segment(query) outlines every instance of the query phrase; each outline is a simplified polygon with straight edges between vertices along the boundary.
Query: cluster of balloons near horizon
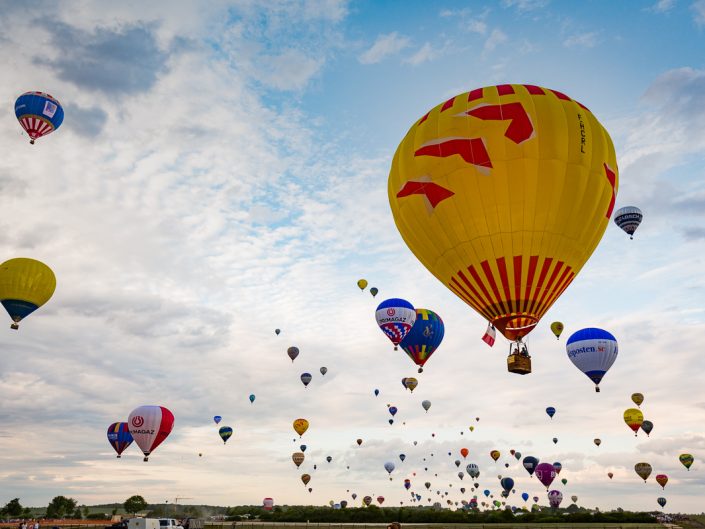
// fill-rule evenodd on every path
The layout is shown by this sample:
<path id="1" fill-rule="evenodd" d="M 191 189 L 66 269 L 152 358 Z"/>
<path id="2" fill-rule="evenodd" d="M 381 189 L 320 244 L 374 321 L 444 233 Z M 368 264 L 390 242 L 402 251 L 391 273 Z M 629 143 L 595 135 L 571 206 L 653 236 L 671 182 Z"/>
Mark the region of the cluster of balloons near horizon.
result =
<path id="1" fill-rule="evenodd" d="M 359 290 L 364 291 L 368 284 L 367 280 L 363 279 L 361 279 L 357 281 L 357 286 L 361 289 Z M 370 290 L 370 294 L 374 297 L 378 294 L 379 290 L 375 287 L 371 287 Z"/>
<path id="2" fill-rule="evenodd" d="M 125 449 L 134 441 L 142 451 L 144 455 L 144 462 L 148 461 L 149 456 L 171 433 L 174 423 L 174 417 L 170 410 L 162 406 L 146 405 L 134 409 L 129 415 L 127 422 L 117 422 L 110 425 L 107 432 L 108 441 L 120 458 Z"/>

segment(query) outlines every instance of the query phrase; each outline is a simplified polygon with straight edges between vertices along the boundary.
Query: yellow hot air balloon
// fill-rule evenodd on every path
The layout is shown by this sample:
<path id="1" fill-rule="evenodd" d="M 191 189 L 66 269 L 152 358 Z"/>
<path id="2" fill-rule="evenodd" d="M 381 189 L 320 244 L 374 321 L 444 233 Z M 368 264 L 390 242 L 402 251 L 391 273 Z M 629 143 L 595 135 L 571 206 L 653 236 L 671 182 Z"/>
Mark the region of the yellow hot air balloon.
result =
<path id="1" fill-rule="evenodd" d="M 560 92 L 531 85 L 507 84 L 476 89 L 452 98 L 429 111 L 412 126 L 395 153 L 388 181 L 388 195 L 396 226 L 412 252 L 441 282 L 492 324 L 509 340 L 519 341 L 528 334 L 577 275 L 601 239 L 613 211 L 618 185 L 617 161 L 610 136 L 589 109 Z"/>
<path id="2" fill-rule="evenodd" d="M 632 401 L 639 407 L 644 400 L 644 395 L 640 393 L 633 393 L 631 396 Z"/>
<path id="3" fill-rule="evenodd" d="M 52 270 L 42 262 L 28 258 L 14 258 L 0 264 L 0 300 L 13 321 L 11 328 L 18 329 L 18 323 L 49 300 L 55 291 L 56 285 L 56 279 Z"/>
<path id="4" fill-rule="evenodd" d="M 652 471 L 652 467 L 649 463 L 643 462 L 635 464 L 635 472 L 646 482 L 647 478 L 648 478 Z"/>
<path id="5" fill-rule="evenodd" d="M 624 411 L 624 420 L 627 425 L 635 432 L 635 437 L 637 434 L 639 429 L 644 421 L 643 413 L 639 409 L 631 408 Z"/>
<path id="6" fill-rule="evenodd" d="M 309 426 L 309 422 L 306 419 L 300 418 L 293 421 L 293 427 L 296 432 L 297 433 L 301 436 L 306 432 Z"/>
<path id="7" fill-rule="evenodd" d="M 368 284 L 367 280 L 363 279 L 361 279 L 357 281 L 357 285 L 363 292 L 365 288 L 366 288 Z"/>
<path id="8" fill-rule="evenodd" d="M 560 336 L 564 329 L 564 326 L 562 322 L 560 322 L 556 321 L 556 322 L 551 323 L 550 327 L 552 332 L 553 332 L 558 340 Z"/>

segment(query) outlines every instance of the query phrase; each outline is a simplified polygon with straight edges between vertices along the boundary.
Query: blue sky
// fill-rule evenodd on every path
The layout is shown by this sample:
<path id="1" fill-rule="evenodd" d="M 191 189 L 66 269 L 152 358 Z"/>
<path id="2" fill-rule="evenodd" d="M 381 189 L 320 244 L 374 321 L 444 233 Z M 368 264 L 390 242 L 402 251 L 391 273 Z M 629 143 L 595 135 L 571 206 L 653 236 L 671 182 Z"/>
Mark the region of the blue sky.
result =
<path id="1" fill-rule="evenodd" d="M 211 504 L 258 503 L 267 495 L 279 503 L 317 503 L 381 494 L 392 504 L 409 500 L 402 479 L 413 474 L 416 492 L 427 479 L 456 502 L 462 499 L 453 459 L 462 445 L 482 470 L 480 485 L 498 491 L 497 473 L 514 477 L 519 493 L 545 494 L 518 464 L 492 463 L 488 451 L 513 449 L 563 464 L 564 493 L 588 507 L 654 509 L 658 495 L 668 497 L 667 511 L 699 511 L 705 490 L 701 345 L 705 327 L 703 307 L 705 100 L 705 2 L 677 0 L 650 3 L 507 0 L 498 2 L 345 2 L 341 0 L 295 0 L 278 2 L 125 3 L 107 8 L 100 3 L 44 2 L 0 5 L 0 55 L 6 71 L 0 80 L 1 194 L 0 255 L 36 257 L 53 267 L 59 280 L 55 297 L 16 331 L 0 331 L 0 504 L 19 496 L 23 504 L 44 505 L 60 493 L 87 504 L 123 500 L 136 492 L 155 502 L 180 495 Z M 639 205 L 646 217 L 633 242 L 611 223 L 591 260 L 531 336 L 535 372 L 523 378 L 506 373 L 504 340 L 490 350 L 480 339 L 486 323 L 419 265 L 395 229 L 387 198 L 387 176 L 394 151 L 411 124 L 437 103 L 472 88 L 509 82 L 537 84 L 559 90 L 587 105 L 610 132 L 621 169 L 617 205 Z M 396 295 L 442 314 L 448 334 L 411 395 L 398 382 L 416 371 L 403 353 L 393 352 L 373 321 L 378 300 Z M 566 322 L 566 336 L 587 325 L 608 328 L 620 341 L 620 355 L 597 396 L 588 380 L 572 366 L 547 326 L 554 318 Z M 162 404 L 175 412 L 176 429 L 145 466 L 135 446 L 116 461 L 105 438 L 105 429 L 141 404 Z M 13 117 L 13 100 L 26 90 L 47 90 L 67 109 L 63 128 L 31 147 Z M 655 426 L 651 438 L 633 437 L 621 418 L 635 390 L 647 395 L 642 409 Z M 310 419 L 307 460 L 298 472 L 289 458 L 297 446 L 290 423 L 299 416 Z M 638 479 L 632 465 L 645 460 L 670 477 L 666 490 Z M 210 417 L 219 414 L 236 432 L 224 447 Z M 354 286 L 361 276 L 381 290 L 376 300 Z M 693 452 L 697 461 L 689 473 L 676 460 L 681 452 Z M 407 453 L 389 483 L 383 463 Z M 387 402 L 400 409 L 395 427 L 387 425 Z M 298 482 L 302 471 L 313 474 L 311 495 Z M 291 344 L 303 351 L 292 366 L 285 352 Z M 298 379 L 304 370 L 315 374 L 307 390 Z M 552 422 L 543 411 L 551 404 L 559 410 Z M 434 403 L 427 415 L 420 407 L 424 398 Z M 472 435 L 467 426 L 482 417 Z"/>

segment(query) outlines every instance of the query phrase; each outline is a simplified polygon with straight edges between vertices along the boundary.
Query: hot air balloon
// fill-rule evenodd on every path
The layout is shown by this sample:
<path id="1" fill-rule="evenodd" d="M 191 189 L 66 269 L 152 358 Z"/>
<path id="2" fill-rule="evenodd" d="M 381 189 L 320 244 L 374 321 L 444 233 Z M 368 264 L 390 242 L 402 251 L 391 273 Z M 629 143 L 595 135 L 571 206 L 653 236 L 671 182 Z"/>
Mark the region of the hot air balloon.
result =
<path id="1" fill-rule="evenodd" d="M 525 502 L 529 499 L 529 494 L 525 492 L 520 495 Z"/>
<path id="2" fill-rule="evenodd" d="M 648 437 L 653 429 L 653 425 L 652 421 L 644 420 L 641 425 L 641 429 L 646 433 Z"/>
<path id="3" fill-rule="evenodd" d="M 371 289 L 370 287 L 370 294 L 374 297 L 372 298 L 376 297 L 376 296 L 379 291 L 376 287 L 372 287 Z"/>
<path id="4" fill-rule="evenodd" d="M 523 459 L 523 465 L 525 469 L 526 469 L 530 476 L 534 473 L 535 469 L 539 462 L 540 461 L 536 458 L 532 456 L 528 456 Z"/>
<path id="5" fill-rule="evenodd" d="M 612 472 L 608 472 L 608 474 L 607 474 L 610 479 L 612 479 L 614 474 Z"/>
<path id="6" fill-rule="evenodd" d="M 297 433 L 301 436 L 306 432 L 309 427 L 309 423 L 306 419 L 300 418 L 293 421 L 293 427 L 296 432 Z"/>
<path id="7" fill-rule="evenodd" d="M 633 393 L 631 396 L 632 401 L 639 407 L 644 400 L 644 395 L 640 393 Z"/>
<path id="8" fill-rule="evenodd" d="M 679 461 L 685 466 L 688 471 L 694 461 L 694 457 L 690 454 L 681 454 L 679 457 Z"/>
<path id="9" fill-rule="evenodd" d="M 397 409 L 395 406 L 390 406 L 388 409 L 389 413 L 394 417 L 396 414 L 398 410 Z"/>
<path id="10" fill-rule="evenodd" d="M 362 444 L 363 440 L 359 438 L 356 441 L 359 447 Z"/>
<path id="11" fill-rule="evenodd" d="M 251 404 L 255 402 L 256 396 L 254 394 L 250 394 L 249 396 L 249 400 L 251 403 Z"/>
<path id="12" fill-rule="evenodd" d="M 553 407 L 547 407 L 545 411 L 551 419 L 555 415 L 556 411 L 557 410 Z"/>
<path id="13" fill-rule="evenodd" d="M 514 485 L 514 480 L 509 477 L 505 477 L 501 479 L 500 483 L 502 487 L 507 494 L 513 489 Z"/>
<path id="14" fill-rule="evenodd" d="M 402 453 L 403 454 L 399 454 L 399 458 L 403 463 L 406 457 L 406 455 Z"/>
<path id="15" fill-rule="evenodd" d="M 560 336 L 564 329 L 564 326 L 562 322 L 557 321 L 552 323 L 551 323 L 550 327 L 552 332 L 556 337 L 559 340 Z"/>
<path id="16" fill-rule="evenodd" d="M 474 430 L 474 426 L 469 426 L 469 429 L 472 433 Z"/>
<path id="17" fill-rule="evenodd" d="M 305 486 L 310 482 L 311 478 L 312 477 L 308 474 L 302 474 L 300 478 L 304 485 Z"/>
<path id="18" fill-rule="evenodd" d="M 42 262 L 28 258 L 14 258 L 0 264 L 0 301 L 13 321 L 10 327 L 16 331 L 19 327 L 19 322 L 47 302 L 53 295 L 56 285 L 56 279 L 52 270 Z"/>
<path id="19" fill-rule="evenodd" d="M 332 460 L 332 457 L 331 456 L 327 456 L 326 459 L 326 460 L 329 464 Z"/>
<path id="20" fill-rule="evenodd" d="M 370 496 L 364 496 L 363 499 L 363 503 L 366 505 L 364 506 L 369 506 L 372 502 L 372 497 Z"/>
<path id="21" fill-rule="evenodd" d="M 391 477 L 391 473 L 394 471 L 395 467 L 394 463 L 392 462 L 387 462 L 383 464 L 386 471 L 387 471 L 390 476 L 390 480 L 392 479 Z"/>
<path id="22" fill-rule="evenodd" d="M 378 496 L 376 499 L 379 505 L 382 505 L 384 503 L 385 499 L 383 496 Z"/>
<path id="23" fill-rule="evenodd" d="M 328 371 L 328 368 L 324 366 L 325 367 L 321 367 L 319 370 L 321 374 L 321 375 L 325 375 Z"/>
<path id="24" fill-rule="evenodd" d="M 595 445 L 599 447 L 601 443 L 601 439 L 597 438 L 596 437 L 593 441 Z"/>
<path id="25" fill-rule="evenodd" d="M 556 473 L 554 468 L 552 464 L 548 463 L 539 463 L 535 468 L 535 473 L 537 477 L 546 488 L 548 490 L 550 485 L 556 477 Z"/>
<path id="26" fill-rule="evenodd" d="M 624 421 L 635 434 L 636 436 L 644 420 L 643 415 L 641 411 L 635 408 L 631 408 L 624 411 Z"/>
<path id="27" fill-rule="evenodd" d="M 557 509 L 562 501 L 563 497 L 562 492 L 555 490 L 553 490 L 548 493 L 548 497 L 549 503 L 552 509 Z"/>
<path id="28" fill-rule="evenodd" d="M 361 279 L 357 281 L 357 285 L 360 289 L 362 292 L 366 288 L 368 284 L 367 280 L 363 279 Z"/>
<path id="29" fill-rule="evenodd" d="M 287 353 L 293 363 L 295 359 L 299 354 L 299 350 L 298 347 L 292 346 L 287 349 Z"/>
<path id="30" fill-rule="evenodd" d="M 425 482 L 425 484 L 424 484 L 427 489 L 430 489 L 431 483 L 429 482 Z"/>
<path id="31" fill-rule="evenodd" d="M 301 452 L 305 452 L 307 448 L 308 447 L 304 444 L 300 445 L 300 448 Z"/>
<path id="32" fill-rule="evenodd" d="M 344 509 L 347 507 L 348 503 L 346 500 L 341 500 L 340 502 L 340 506 L 343 510 Z"/>
<path id="33" fill-rule="evenodd" d="M 219 428 L 219 434 L 224 443 L 225 444 L 230 437 L 231 437 L 233 433 L 233 429 L 230 427 L 226 426 Z"/>
<path id="34" fill-rule="evenodd" d="M 558 438 L 554 437 L 552 440 L 554 444 L 557 444 L 558 440 Z"/>
<path id="35" fill-rule="evenodd" d="M 652 467 L 649 463 L 642 462 L 635 464 L 635 472 L 646 482 L 647 478 L 648 478 L 652 471 Z"/>
<path id="36" fill-rule="evenodd" d="M 375 396 L 378 396 L 379 394 L 379 389 L 375 389 L 374 392 Z"/>
<path id="37" fill-rule="evenodd" d="M 561 481 L 563 485 L 567 485 L 568 480 L 566 478 L 562 478 L 564 479 L 561 479 Z"/>
<path id="38" fill-rule="evenodd" d="M 664 474 L 660 474 L 656 475 L 655 479 L 658 484 L 662 486 L 662 489 L 665 489 L 665 485 L 667 484 L 668 480 L 668 476 Z"/>
<path id="39" fill-rule="evenodd" d="M 466 466 L 466 470 L 469 476 L 473 479 L 479 478 L 480 472 L 478 465 L 473 463 L 471 463 Z"/>
<path id="40" fill-rule="evenodd" d="M 396 226 L 412 252 L 441 282 L 484 317 L 509 340 L 521 341 L 532 329 L 579 272 L 599 242 L 611 217 L 618 185 L 618 171 L 614 150 L 609 135 L 589 110 L 562 93 L 532 85 L 507 84 L 477 89 L 450 99 L 428 112 L 412 126 L 394 155 L 388 183 L 388 194 Z"/>
<path id="41" fill-rule="evenodd" d="M 272 511 L 273 509 L 274 502 L 272 498 L 268 497 L 263 499 L 263 509 L 267 511 Z"/>
<path id="42" fill-rule="evenodd" d="M 615 213 L 614 220 L 615 224 L 630 236 L 630 239 L 633 239 L 633 235 L 643 219 L 642 211 L 638 207 L 630 206 L 619 208 Z"/>
<path id="43" fill-rule="evenodd" d="M 667 502 L 666 498 L 660 497 L 657 500 L 657 502 L 662 508 L 665 507 L 665 506 Z"/>
<path id="44" fill-rule="evenodd" d="M 312 375 L 307 372 L 303 372 L 300 377 L 301 381 L 306 388 L 310 382 L 312 379 Z"/>
<path id="45" fill-rule="evenodd" d="M 27 92 L 18 97 L 15 103 L 15 114 L 20 124 L 30 137 L 30 143 L 34 144 L 36 139 L 49 134 L 56 130 L 62 124 L 64 116 L 64 112 L 62 107 L 58 100 L 46 93 L 35 91 L 37 92 Z"/>
<path id="46" fill-rule="evenodd" d="M 456 467 L 459 467 L 461 463 L 460 460 L 455 460 L 454 462 Z"/>
<path id="47" fill-rule="evenodd" d="M 618 345 L 614 336 L 608 332 L 598 328 L 586 328 L 578 331 L 569 338 L 566 344 L 567 355 L 574 365 L 595 383 L 595 390 L 599 393 L 599 384 L 604 376 L 616 359 L 618 352 Z"/>
<path id="48" fill-rule="evenodd" d="M 409 490 L 411 486 L 411 481 L 409 479 L 405 479 L 404 482 L 404 486 L 406 490 Z"/>
<path id="49" fill-rule="evenodd" d="M 292 455 L 292 460 L 298 469 L 305 459 L 305 456 L 303 452 L 294 452 Z"/>
<path id="50" fill-rule="evenodd" d="M 418 386 L 418 381 L 416 378 L 412 377 L 406 377 L 403 379 L 403 383 L 406 389 L 410 390 L 413 394 L 414 389 Z"/>
<path id="51" fill-rule="evenodd" d="M 460 451 L 461 456 L 465 459 L 469 453 L 469 450 L 466 448 L 461 448 Z"/>
<path id="52" fill-rule="evenodd" d="M 559 462 L 555 462 L 551 465 L 553 466 L 555 471 L 556 471 L 556 475 L 559 475 L 562 469 L 562 464 Z"/>
<path id="53" fill-rule="evenodd" d="M 121 458 L 122 452 L 133 442 L 133 438 L 129 431 L 129 425 L 125 422 L 115 422 L 108 427 L 107 436 L 109 442 L 117 454 L 117 458 Z"/>
<path id="54" fill-rule="evenodd" d="M 221 422 L 222 418 L 221 416 L 217 415 L 213 417 L 215 424 L 219 424 Z"/>
<path id="55" fill-rule="evenodd" d="M 145 405 L 134 409 L 129 415 L 128 420 L 129 430 L 136 443 L 143 452 L 144 456 L 144 462 L 148 461 L 149 456 L 168 436 L 172 431 L 174 423 L 174 417 L 171 411 L 164 407 L 151 405 Z"/>
<path id="56" fill-rule="evenodd" d="M 427 413 L 431 406 L 431 401 L 427 400 L 423 400 L 421 404 L 423 408 Z"/>
<path id="57" fill-rule="evenodd" d="M 434 312 L 427 309 L 416 309 L 416 318 L 413 327 L 399 344 L 409 357 L 419 368 L 419 373 L 421 373 L 425 364 L 439 346 L 444 336 L 444 325 L 442 319 Z"/>
<path id="58" fill-rule="evenodd" d="M 501 455 L 500 451 L 496 450 L 492 450 L 490 453 L 490 457 L 496 462 L 499 458 Z"/>
<path id="59" fill-rule="evenodd" d="M 409 332 L 415 323 L 416 316 L 416 312 L 413 306 L 408 301 L 396 298 L 386 300 L 379 304 L 376 311 L 376 320 L 379 327 L 384 332 L 394 345 L 394 349 L 397 350 L 399 344 Z"/>
<path id="60" fill-rule="evenodd" d="M 276 330 L 275 328 L 275 334 L 278 335 L 282 332 L 281 331 L 278 327 Z"/>

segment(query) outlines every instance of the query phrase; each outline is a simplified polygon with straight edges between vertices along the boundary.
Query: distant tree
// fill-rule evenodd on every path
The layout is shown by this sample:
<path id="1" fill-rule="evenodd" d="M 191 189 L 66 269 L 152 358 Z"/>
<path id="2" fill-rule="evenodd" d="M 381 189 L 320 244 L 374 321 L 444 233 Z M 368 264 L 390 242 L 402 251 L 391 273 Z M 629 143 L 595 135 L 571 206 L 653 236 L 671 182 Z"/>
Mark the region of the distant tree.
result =
<path id="1" fill-rule="evenodd" d="M 85 505 L 82 506 L 83 513 L 83 517 L 86 518 L 89 514 L 90 512 L 87 506 Z"/>
<path id="2" fill-rule="evenodd" d="M 63 518 L 75 511 L 77 503 L 74 499 L 63 496 L 58 496 L 53 498 L 53 499 L 47 508 L 46 515 L 49 518 Z"/>
<path id="3" fill-rule="evenodd" d="M 125 509 L 129 513 L 136 514 L 136 513 L 146 509 L 148 505 L 144 498 L 139 495 L 134 495 L 127 499 L 123 504 Z"/>
<path id="4" fill-rule="evenodd" d="M 23 512 L 23 508 L 20 503 L 19 498 L 15 498 L 10 501 L 0 510 L 0 514 L 13 518 L 16 518 L 21 516 Z"/>
<path id="5" fill-rule="evenodd" d="M 24 519 L 32 518 L 33 516 L 32 510 L 28 507 L 25 507 L 22 511 L 22 513 L 20 517 Z"/>
<path id="6" fill-rule="evenodd" d="M 76 508 L 72 516 L 72 518 L 76 519 L 81 520 L 83 519 L 83 515 L 82 511 L 80 507 L 76 507 Z"/>
<path id="7" fill-rule="evenodd" d="M 111 513 L 112 515 L 116 515 L 118 511 L 118 507 L 116 506 L 117 507 L 113 508 Z"/>

